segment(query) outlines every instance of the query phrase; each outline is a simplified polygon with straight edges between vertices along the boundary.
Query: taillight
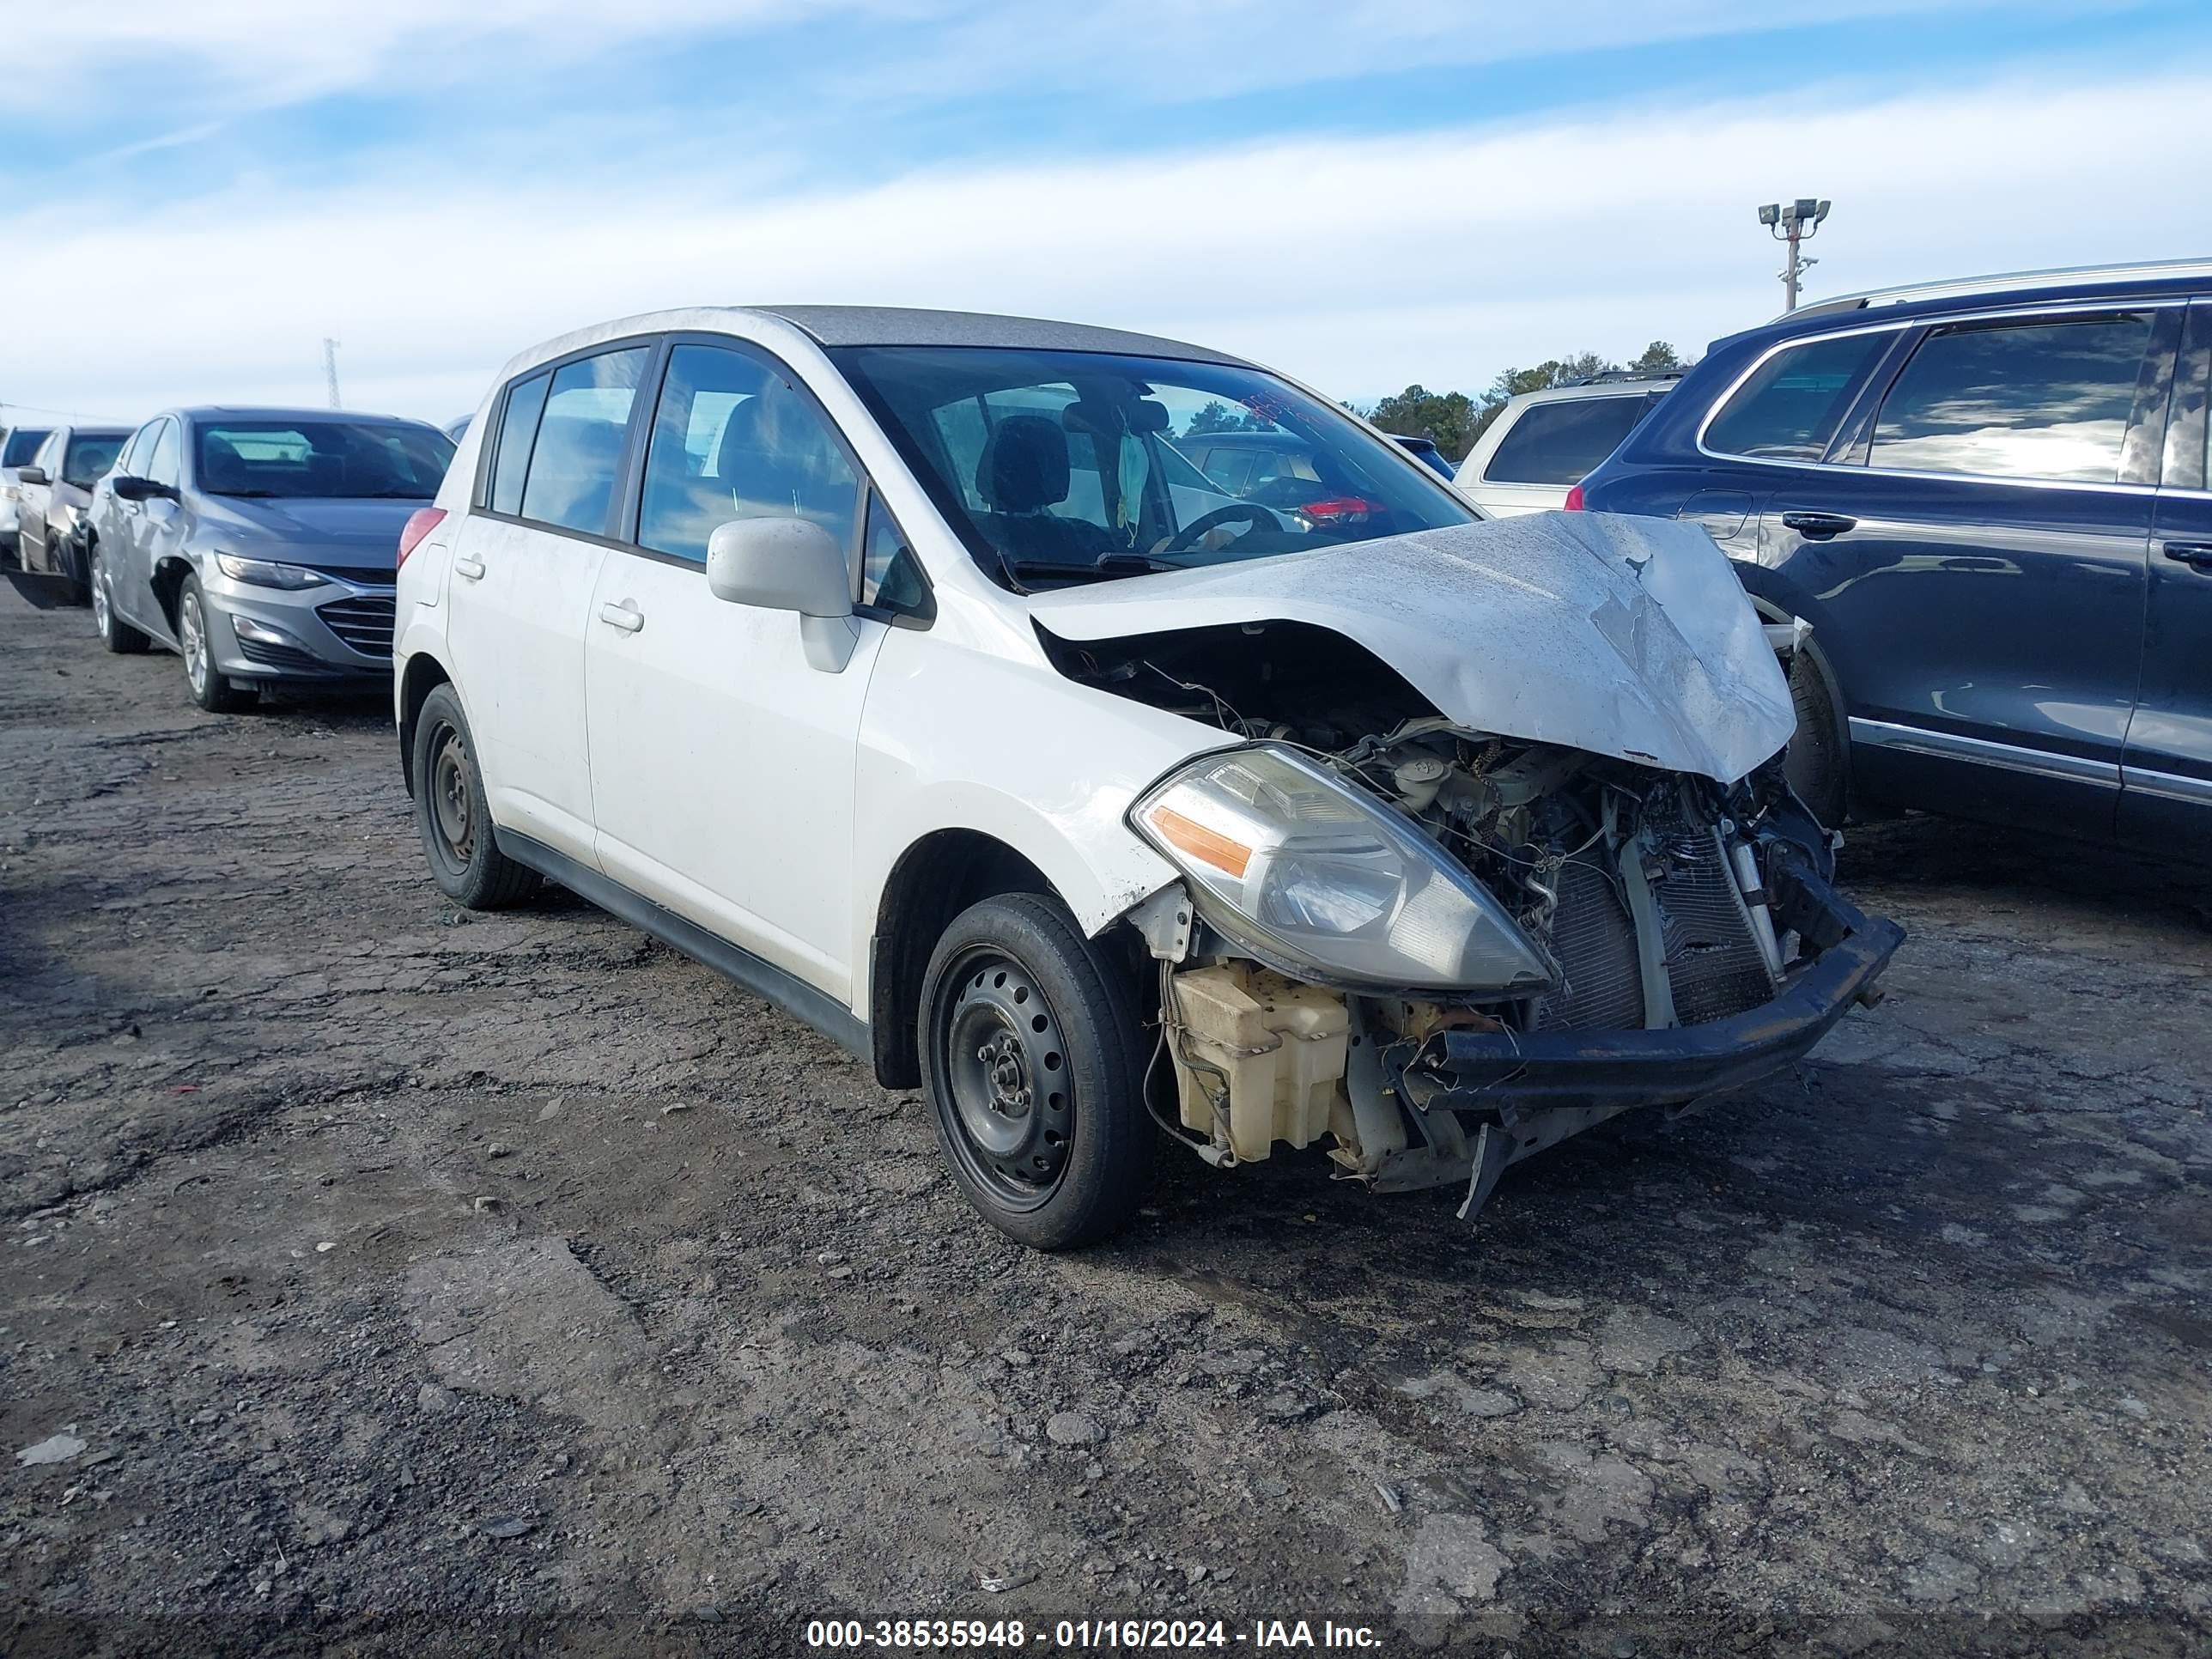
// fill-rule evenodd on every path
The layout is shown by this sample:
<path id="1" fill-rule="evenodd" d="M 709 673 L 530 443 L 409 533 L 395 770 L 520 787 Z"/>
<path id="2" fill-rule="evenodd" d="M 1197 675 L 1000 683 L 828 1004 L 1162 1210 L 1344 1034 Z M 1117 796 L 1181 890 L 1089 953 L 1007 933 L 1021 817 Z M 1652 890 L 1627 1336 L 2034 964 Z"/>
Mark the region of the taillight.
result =
<path id="1" fill-rule="evenodd" d="M 1578 483 L 1570 488 L 1563 504 L 1562 511 L 1586 511 L 1585 501 L 1582 485 Z"/>
<path id="2" fill-rule="evenodd" d="M 1307 502 L 1297 510 L 1310 520 L 1319 522 L 1339 520 L 1352 522 L 1364 520 L 1374 509 L 1371 503 L 1362 497 L 1347 496 Z"/>
<path id="3" fill-rule="evenodd" d="M 403 565 L 414 550 L 447 516 L 446 510 L 434 507 L 417 510 L 408 520 L 403 528 L 398 544 L 396 565 Z"/>

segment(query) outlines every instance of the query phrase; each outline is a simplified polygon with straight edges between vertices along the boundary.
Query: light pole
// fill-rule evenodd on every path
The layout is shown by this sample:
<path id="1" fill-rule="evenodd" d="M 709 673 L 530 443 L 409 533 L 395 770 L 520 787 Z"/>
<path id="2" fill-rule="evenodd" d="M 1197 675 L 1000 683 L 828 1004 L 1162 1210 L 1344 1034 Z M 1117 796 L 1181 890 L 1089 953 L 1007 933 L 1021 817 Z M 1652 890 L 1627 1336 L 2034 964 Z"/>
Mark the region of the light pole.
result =
<path id="1" fill-rule="evenodd" d="M 327 337 L 322 341 L 330 406 L 334 410 L 342 407 L 336 360 L 336 352 L 340 342 Z"/>
<path id="2" fill-rule="evenodd" d="M 1785 311 L 1794 311 L 1797 304 L 1803 269 L 1819 261 L 1801 253 L 1801 240 L 1811 239 L 1829 214 L 1832 204 L 1825 199 L 1797 198 L 1787 204 L 1765 204 L 1758 210 L 1759 221 L 1776 240 L 1787 242 L 1786 264 L 1779 275 L 1785 286 L 1786 300 Z"/>

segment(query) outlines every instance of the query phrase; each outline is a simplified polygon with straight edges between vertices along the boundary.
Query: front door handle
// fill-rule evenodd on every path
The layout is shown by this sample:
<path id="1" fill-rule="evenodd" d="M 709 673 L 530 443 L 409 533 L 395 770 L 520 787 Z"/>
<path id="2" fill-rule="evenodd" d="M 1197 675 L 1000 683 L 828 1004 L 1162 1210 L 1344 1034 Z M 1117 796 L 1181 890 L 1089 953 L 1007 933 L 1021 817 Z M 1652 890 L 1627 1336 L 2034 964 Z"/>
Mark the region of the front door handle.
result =
<path id="1" fill-rule="evenodd" d="M 617 604 L 611 602 L 601 605 L 599 614 L 600 620 L 626 632 L 635 633 L 644 627 L 644 616 L 633 601 L 625 600 Z"/>
<path id="2" fill-rule="evenodd" d="M 453 568 L 456 573 L 465 578 L 472 580 L 479 580 L 485 574 L 485 566 L 479 561 L 467 556 L 457 556 L 453 562 Z"/>
<path id="3" fill-rule="evenodd" d="M 1828 512 L 1793 510 L 1782 513 L 1779 516 L 1780 523 L 1808 539 L 1826 539 L 1848 532 L 1856 527 L 1857 520 L 1851 516 Z"/>
<path id="4" fill-rule="evenodd" d="M 2191 541 L 2166 541 L 2162 545 L 2163 556 L 2169 560 L 2189 565 L 2200 571 L 2212 574 L 2212 542 Z"/>

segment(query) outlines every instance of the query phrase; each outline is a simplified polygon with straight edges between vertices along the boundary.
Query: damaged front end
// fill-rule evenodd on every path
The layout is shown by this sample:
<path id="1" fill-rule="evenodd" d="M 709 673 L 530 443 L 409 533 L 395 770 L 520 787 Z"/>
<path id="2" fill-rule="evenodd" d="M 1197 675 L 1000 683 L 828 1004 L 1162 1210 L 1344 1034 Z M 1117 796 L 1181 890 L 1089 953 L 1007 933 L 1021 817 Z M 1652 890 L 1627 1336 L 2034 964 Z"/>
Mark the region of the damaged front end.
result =
<path id="1" fill-rule="evenodd" d="M 1765 726 L 1742 721 L 1699 751 L 1698 764 L 1727 740 L 1765 756 L 1729 781 L 1637 750 L 1606 751 L 1474 726 L 1359 642 L 1313 623 L 1270 620 L 1048 646 L 1070 677 L 1217 725 L 1244 742 L 1188 763 L 1133 805 L 1128 821 L 1184 878 L 1131 915 L 1158 963 L 1162 1066 L 1172 1068 L 1179 1138 L 1213 1164 L 1248 1162 L 1327 1138 L 1341 1173 L 1381 1192 L 1461 1184 L 1472 1217 L 1509 1164 L 1637 1105 L 1678 1108 L 1798 1060 L 1870 988 L 1904 936 L 1895 923 L 1864 915 L 1832 889 L 1832 841 L 1788 789 L 1780 749 L 1790 728 L 1763 711 L 1787 694 L 1748 608 L 1740 635 L 1765 660 L 1735 664 Z M 1656 629 L 1664 615 L 1607 594 L 1635 628 Z"/>

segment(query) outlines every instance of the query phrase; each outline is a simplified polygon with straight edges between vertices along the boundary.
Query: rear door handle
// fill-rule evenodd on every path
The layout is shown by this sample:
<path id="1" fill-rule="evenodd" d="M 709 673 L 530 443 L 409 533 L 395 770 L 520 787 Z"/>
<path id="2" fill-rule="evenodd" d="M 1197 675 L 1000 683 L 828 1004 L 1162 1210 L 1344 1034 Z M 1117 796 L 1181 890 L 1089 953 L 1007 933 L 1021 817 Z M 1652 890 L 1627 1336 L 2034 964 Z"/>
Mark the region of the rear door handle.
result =
<path id="1" fill-rule="evenodd" d="M 1857 520 L 1850 515 L 1819 511 L 1785 511 L 1779 515 L 1780 523 L 1809 539 L 1824 539 L 1849 532 L 1856 527 Z"/>
<path id="2" fill-rule="evenodd" d="M 2161 545 L 2165 557 L 2172 561 L 2186 564 L 2198 570 L 2212 574 L 2212 542 L 2193 541 L 2167 541 Z"/>
<path id="3" fill-rule="evenodd" d="M 457 556 L 453 562 L 453 568 L 456 573 L 465 578 L 472 580 L 480 580 L 485 573 L 485 567 L 480 561 L 465 556 Z"/>
<path id="4" fill-rule="evenodd" d="M 645 618 L 634 602 L 626 600 L 618 604 L 611 602 L 602 605 L 599 614 L 602 621 L 626 632 L 634 633 L 642 629 Z"/>

